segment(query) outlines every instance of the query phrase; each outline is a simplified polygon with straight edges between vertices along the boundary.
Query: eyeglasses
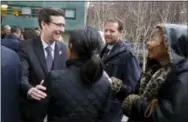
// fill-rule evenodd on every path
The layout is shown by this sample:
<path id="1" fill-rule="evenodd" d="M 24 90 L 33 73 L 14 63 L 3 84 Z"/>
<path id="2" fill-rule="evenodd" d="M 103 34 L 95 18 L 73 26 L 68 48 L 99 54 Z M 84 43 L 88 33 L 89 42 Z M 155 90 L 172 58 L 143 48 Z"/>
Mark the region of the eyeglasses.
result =
<path id="1" fill-rule="evenodd" d="M 51 23 L 57 26 L 58 27 L 64 27 L 66 25 L 61 23 L 56 23 L 51 21 L 50 23 Z"/>

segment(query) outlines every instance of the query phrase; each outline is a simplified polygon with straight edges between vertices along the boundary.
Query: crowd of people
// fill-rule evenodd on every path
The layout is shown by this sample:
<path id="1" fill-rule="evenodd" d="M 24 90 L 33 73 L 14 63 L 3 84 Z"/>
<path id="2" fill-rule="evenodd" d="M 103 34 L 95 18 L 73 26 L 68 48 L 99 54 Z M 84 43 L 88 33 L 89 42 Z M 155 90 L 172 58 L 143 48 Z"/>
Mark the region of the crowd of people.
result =
<path id="1" fill-rule="evenodd" d="M 142 72 L 139 61 L 134 54 L 132 47 L 128 40 L 122 40 L 122 33 L 124 29 L 121 20 L 115 18 L 104 21 L 104 29 L 103 33 L 91 27 L 87 27 L 80 29 L 74 29 L 70 34 L 68 45 L 64 44 L 62 36 L 65 30 L 65 19 L 64 10 L 57 8 L 48 7 L 42 8 L 39 12 L 38 19 L 40 30 L 37 28 L 33 30 L 22 30 L 19 28 L 12 28 L 8 25 L 4 26 L 4 30 L 1 39 L 2 60 L 1 71 L 1 114 L 2 122 L 43 122 L 46 117 L 48 122 L 121 122 L 124 114 L 128 117 L 128 122 L 184 122 L 188 121 L 187 111 L 188 112 L 188 42 L 188 29 L 187 25 L 164 23 L 160 23 L 154 27 L 147 43 L 147 47 L 148 53 L 146 65 L 146 70 Z"/>

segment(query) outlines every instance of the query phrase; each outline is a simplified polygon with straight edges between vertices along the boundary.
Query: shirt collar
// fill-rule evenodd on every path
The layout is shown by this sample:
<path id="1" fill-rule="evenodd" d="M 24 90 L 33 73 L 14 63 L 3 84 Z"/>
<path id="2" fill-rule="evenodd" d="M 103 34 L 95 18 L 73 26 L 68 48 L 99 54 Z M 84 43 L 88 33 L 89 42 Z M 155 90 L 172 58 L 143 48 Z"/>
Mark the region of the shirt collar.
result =
<path id="1" fill-rule="evenodd" d="M 113 45 L 107 45 L 107 48 L 110 50 L 115 46 Z"/>
<path id="2" fill-rule="evenodd" d="M 54 42 L 50 45 L 48 45 L 41 37 L 42 44 L 44 49 L 46 49 L 46 47 L 50 46 L 54 52 L 55 48 L 55 42 Z"/>

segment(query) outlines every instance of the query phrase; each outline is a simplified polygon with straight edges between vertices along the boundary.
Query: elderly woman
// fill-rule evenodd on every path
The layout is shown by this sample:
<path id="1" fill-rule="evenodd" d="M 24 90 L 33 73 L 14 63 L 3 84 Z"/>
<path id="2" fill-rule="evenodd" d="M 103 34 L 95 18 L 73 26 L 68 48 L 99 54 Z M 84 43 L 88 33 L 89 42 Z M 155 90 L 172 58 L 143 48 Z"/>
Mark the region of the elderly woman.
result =
<path id="1" fill-rule="evenodd" d="M 188 109 L 188 60 L 186 59 L 188 56 L 188 29 L 186 25 L 166 24 L 158 24 L 153 30 L 150 38 L 147 43 L 148 51 L 148 56 L 146 66 L 146 72 L 142 74 L 138 87 L 138 91 L 134 94 L 128 93 L 127 86 L 123 85 L 121 81 L 115 78 L 112 78 L 112 89 L 116 92 L 116 96 L 119 100 L 123 100 L 123 108 L 124 114 L 129 117 L 129 122 L 145 122 L 149 121 L 150 122 L 154 121 L 161 122 L 188 122 L 188 115 L 187 117 Z"/>

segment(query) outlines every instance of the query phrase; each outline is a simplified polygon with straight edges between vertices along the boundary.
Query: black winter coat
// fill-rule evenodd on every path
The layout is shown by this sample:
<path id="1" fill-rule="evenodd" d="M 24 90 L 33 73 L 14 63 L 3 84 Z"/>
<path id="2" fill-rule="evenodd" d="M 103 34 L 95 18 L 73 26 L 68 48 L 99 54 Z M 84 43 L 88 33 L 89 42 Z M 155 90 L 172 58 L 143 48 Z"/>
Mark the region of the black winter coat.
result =
<path id="1" fill-rule="evenodd" d="M 88 84 L 84 83 L 81 77 L 80 70 L 81 65 L 80 61 L 71 61 L 69 60 L 67 64 L 68 65 L 67 69 L 63 70 L 53 71 L 48 75 L 46 80 L 45 83 L 46 88 L 47 86 L 47 91 L 48 97 L 44 101 L 44 106 L 48 106 L 48 108 L 49 109 L 44 109 L 43 114 L 44 116 L 46 112 L 48 115 L 48 121 L 51 122 L 108 122 L 107 118 L 108 114 L 109 106 L 109 102 L 111 98 L 111 91 L 110 84 L 107 77 L 103 75 L 100 80 L 92 84 Z"/>

